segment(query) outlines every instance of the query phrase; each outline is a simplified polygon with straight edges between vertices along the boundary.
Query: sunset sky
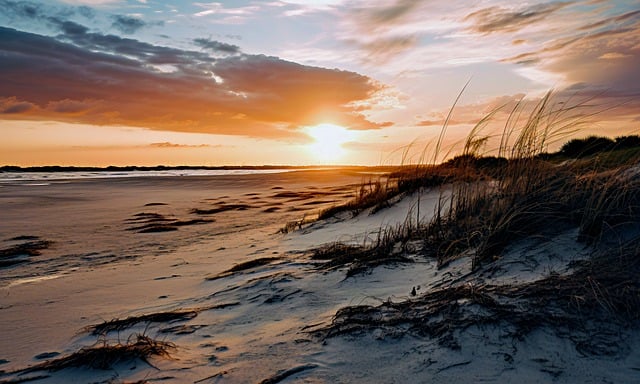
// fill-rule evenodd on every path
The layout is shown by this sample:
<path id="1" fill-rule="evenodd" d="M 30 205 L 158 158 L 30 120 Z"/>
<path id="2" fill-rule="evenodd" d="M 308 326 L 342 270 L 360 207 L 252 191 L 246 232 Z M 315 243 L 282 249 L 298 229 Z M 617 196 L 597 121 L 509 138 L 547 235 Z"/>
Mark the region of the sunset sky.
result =
<path id="1" fill-rule="evenodd" d="M 414 143 L 407 156 L 412 161 L 437 137 L 449 109 L 465 84 L 469 82 L 453 113 L 447 133 L 447 146 L 461 140 L 481 117 L 495 108 L 506 106 L 496 117 L 496 124 L 510 112 L 508 106 L 525 97 L 532 104 L 553 87 L 559 100 L 588 105 L 586 113 L 597 112 L 574 136 L 599 135 L 640 134 L 640 4 L 636 1 L 579 1 L 517 2 L 502 0 L 466 1 L 393 0 L 389 1 L 342 0 L 236 1 L 106 0 L 24 1 L 0 0 L 0 165 L 130 165 L 391 164 L 400 162 L 407 144 Z"/>

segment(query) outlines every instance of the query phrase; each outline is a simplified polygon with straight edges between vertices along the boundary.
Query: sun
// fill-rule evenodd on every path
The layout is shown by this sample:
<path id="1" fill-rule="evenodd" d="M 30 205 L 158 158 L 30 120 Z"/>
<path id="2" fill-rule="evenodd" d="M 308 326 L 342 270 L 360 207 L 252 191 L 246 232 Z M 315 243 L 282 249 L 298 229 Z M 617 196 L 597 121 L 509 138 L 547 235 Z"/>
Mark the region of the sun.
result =
<path id="1" fill-rule="evenodd" d="M 355 138 L 354 133 L 343 127 L 332 124 L 318 124 L 320 125 L 305 128 L 305 132 L 314 139 L 313 143 L 307 146 L 308 151 L 312 154 L 315 159 L 324 163 L 338 163 L 347 151 L 342 145 L 352 140 Z"/>

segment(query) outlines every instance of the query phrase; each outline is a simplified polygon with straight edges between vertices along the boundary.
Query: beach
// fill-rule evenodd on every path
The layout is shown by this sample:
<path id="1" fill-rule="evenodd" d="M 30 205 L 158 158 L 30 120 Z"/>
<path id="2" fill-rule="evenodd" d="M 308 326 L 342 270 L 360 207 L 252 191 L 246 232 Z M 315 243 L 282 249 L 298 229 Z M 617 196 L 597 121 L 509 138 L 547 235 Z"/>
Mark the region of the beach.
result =
<path id="1" fill-rule="evenodd" d="M 0 270 L 0 366 L 2 382 L 32 381 L 46 383 L 84 382 L 101 383 L 216 383 L 451 382 L 634 382 L 640 373 L 640 335 L 635 330 L 613 336 L 610 353 L 586 353 L 578 347 L 572 333 L 545 326 L 517 336 L 509 324 L 476 323 L 453 330 L 450 339 L 416 332 L 411 326 L 383 326 L 385 318 L 406 310 L 392 303 L 424 304 L 419 300 L 444 287 L 526 284 L 569 271 L 572 264 L 587 259 L 592 252 L 578 242 L 575 229 L 560 230 L 551 240 L 527 239 L 508 249 L 492 267 L 472 274 L 471 259 L 456 259 L 444 267 L 436 260 L 420 256 L 421 243 L 409 242 L 396 251 L 399 259 L 350 275 L 342 265 L 325 269 L 313 251 L 334 244 L 361 246 L 375 243 L 386 228 L 397 228 L 413 220 L 428 222 L 439 204 L 452 193 L 449 186 L 426 188 L 400 196 L 383 209 L 314 220 L 321 210 L 348 202 L 363 184 L 379 176 L 358 170 L 336 168 L 232 175 L 95 178 L 9 181 L 0 185 L 1 236 L 2 250 L 23 250 Z M 147 337 L 160 343 L 163 352 L 148 357 L 119 359 L 104 367 L 81 366 L 38 369 L 44 362 L 60 360 L 90 347 L 140 344 Z M 383 324 L 371 330 L 341 320 L 340 309 L 363 306 L 376 309 L 372 316 Z M 482 315 L 481 307 L 470 314 Z"/>
<path id="2" fill-rule="evenodd" d="M 110 384 L 557 383 L 640 384 L 640 1 L 506 1 L 316 0 L 310 1 L 0 0 L 0 384 Z"/>

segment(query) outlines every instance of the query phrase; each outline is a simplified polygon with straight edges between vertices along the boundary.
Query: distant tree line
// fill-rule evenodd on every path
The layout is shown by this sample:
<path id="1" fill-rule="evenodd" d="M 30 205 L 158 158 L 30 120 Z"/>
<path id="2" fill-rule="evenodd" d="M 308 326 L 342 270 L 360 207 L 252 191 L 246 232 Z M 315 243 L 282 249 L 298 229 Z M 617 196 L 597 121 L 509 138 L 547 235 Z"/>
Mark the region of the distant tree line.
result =
<path id="1" fill-rule="evenodd" d="M 640 150 L 640 135 L 630 135 L 628 136 L 621 136 L 614 139 L 605 137 L 591 136 L 585 138 L 573 139 L 565 143 L 557 152 L 551 153 L 541 153 L 535 157 L 545 160 L 562 160 L 568 158 L 578 159 L 612 151 L 632 149 Z M 457 168 L 466 167 L 470 166 L 487 171 L 493 171 L 501 169 L 508 164 L 508 159 L 503 157 L 487 156 L 479 156 L 475 154 L 466 154 L 457 156 L 447 161 L 442 165 Z"/>
<path id="2" fill-rule="evenodd" d="M 559 154 L 571 158 L 578 158 L 590 156 L 600 153 L 615 150 L 620 150 L 640 147 L 640 136 L 636 135 L 631 135 L 629 136 L 621 136 L 614 139 L 596 136 L 591 136 L 581 139 L 573 139 L 564 144 L 559 151 Z"/>

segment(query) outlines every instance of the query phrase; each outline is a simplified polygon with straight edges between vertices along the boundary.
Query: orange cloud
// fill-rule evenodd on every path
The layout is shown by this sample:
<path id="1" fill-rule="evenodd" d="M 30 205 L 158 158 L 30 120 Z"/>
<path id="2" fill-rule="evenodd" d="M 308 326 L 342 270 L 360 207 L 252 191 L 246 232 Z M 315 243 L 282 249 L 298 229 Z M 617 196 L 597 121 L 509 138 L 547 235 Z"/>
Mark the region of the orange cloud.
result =
<path id="1" fill-rule="evenodd" d="M 296 136 L 295 128 L 320 123 L 323 119 L 355 129 L 374 129 L 384 126 L 369 121 L 354 105 L 363 106 L 384 86 L 367 77 L 353 72 L 302 65 L 268 56 L 241 54 L 216 58 L 205 53 L 152 45 L 132 39 L 87 32 L 86 28 L 68 21 L 60 26 L 62 34 L 55 38 L 0 27 L 0 52 L 2 59 L 0 106 L 4 118 L 22 119 L 27 118 L 102 125 L 124 125 L 183 132 L 213 133 L 272 138 Z"/>

